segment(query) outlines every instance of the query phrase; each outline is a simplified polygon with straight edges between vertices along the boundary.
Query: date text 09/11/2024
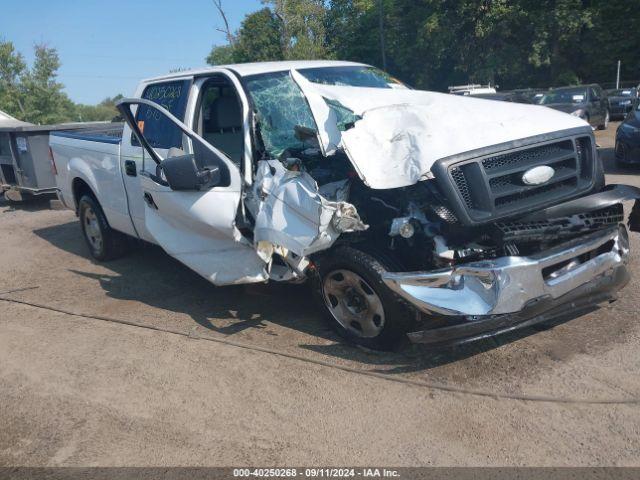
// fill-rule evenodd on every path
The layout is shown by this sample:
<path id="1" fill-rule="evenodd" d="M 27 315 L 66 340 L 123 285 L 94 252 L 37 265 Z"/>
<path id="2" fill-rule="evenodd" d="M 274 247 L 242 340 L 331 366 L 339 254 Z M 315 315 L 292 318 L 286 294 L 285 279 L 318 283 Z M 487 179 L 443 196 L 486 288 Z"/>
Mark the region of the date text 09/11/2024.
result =
<path id="1" fill-rule="evenodd" d="M 264 469 L 260 468 L 243 468 L 233 470 L 233 476 L 237 478 L 247 477 L 262 478 L 294 478 L 299 476 L 303 478 L 352 478 L 356 477 L 369 478 L 396 478 L 400 477 L 400 473 L 396 470 L 383 468 L 363 468 L 359 469 L 349 468 L 305 468 L 304 470 L 293 468 L 268 468 Z"/>

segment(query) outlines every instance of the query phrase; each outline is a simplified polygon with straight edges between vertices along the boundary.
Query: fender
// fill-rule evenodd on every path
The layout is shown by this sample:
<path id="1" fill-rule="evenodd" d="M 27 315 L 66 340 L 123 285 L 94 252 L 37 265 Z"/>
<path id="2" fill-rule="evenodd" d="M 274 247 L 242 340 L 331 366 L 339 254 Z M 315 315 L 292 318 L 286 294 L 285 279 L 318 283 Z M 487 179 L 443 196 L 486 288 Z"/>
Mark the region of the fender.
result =
<path id="1" fill-rule="evenodd" d="M 91 168 L 85 161 L 77 157 L 75 157 L 70 159 L 67 165 L 68 175 L 71 180 L 68 184 L 71 186 L 76 178 L 79 178 L 89 185 L 94 194 L 100 203 L 100 193 L 95 175 Z M 73 191 L 70 192 L 73 196 Z"/>

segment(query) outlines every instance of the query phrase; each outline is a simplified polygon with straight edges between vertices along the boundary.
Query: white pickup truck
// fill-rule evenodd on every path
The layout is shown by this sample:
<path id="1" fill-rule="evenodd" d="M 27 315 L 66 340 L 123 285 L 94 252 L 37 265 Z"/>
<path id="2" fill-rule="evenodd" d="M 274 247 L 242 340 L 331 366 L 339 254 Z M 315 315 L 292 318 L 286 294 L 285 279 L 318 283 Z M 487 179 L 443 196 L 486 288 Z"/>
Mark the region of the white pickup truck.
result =
<path id="1" fill-rule="evenodd" d="M 232 65 L 178 73 L 141 82 L 134 97 L 118 104 L 127 124 L 115 131 L 53 132 L 50 142 L 61 201 L 77 213 L 91 254 L 100 261 L 124 254 L 129 236 L 153 243 L 216 285 L 274 281 L 309 282 L 330 323 L 349 340 L 371 348 L 388 349 L 402 338 L 433 345 L 461 343 L 532 324 L 612 300 L 628 280 L 629 241 L 621 202 L 639 198 L 639 189 L 621 185 L 606 187 L 591 127 L 581 119 L 547 108 L 413 90 L 373 67 L 349 62 L 303 61 Z"/>

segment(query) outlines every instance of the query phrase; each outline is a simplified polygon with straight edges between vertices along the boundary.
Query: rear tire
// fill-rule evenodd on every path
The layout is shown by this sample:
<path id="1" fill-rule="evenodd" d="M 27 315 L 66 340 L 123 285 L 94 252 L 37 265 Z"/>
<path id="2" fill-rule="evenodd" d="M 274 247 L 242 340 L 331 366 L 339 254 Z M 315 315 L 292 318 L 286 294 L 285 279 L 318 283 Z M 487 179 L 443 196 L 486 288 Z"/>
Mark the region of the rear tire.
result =
<path id="1" fill-rule="evenodd" d="M 354 248 L 340 246 L 316 260 L 317 268 L 312 278 L 314 296 L 331 328 L 352 343 L 376 350 L 392 350 L 404 340 L 406 335 L 416 323 L 418 312 L 384 284 L 381 275 L 387 270 L 381 262 L 368 254 Z"/>
<path id="2" fill-rule="evenodd" d="M 109 225 L 102 209 L 100 205 L 93 196 L 83 195 L 78 204 L 78 212 L 81 224 L 83 235 L 92 256 L 99 261 L 104 261 L 113 260 L 122 256 L 126 253 L 127 247 L 127 239 L 125 235 L 112 229 Z"/>

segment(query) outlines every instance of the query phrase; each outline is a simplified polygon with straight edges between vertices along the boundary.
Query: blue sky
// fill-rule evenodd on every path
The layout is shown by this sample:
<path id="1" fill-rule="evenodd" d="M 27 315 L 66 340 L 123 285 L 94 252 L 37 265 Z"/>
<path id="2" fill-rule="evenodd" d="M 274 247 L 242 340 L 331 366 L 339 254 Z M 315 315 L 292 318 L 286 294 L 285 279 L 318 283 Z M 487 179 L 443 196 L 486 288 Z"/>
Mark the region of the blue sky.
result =
<path id="1" fill-rule="evenodd" d="M 139 79 L 164 73 L 177 68 L 192 68 L 205 65 L 205 58 L 214 44 L 225 44 L 224 35 L 215 29 L 223 24 L 211 0 L 4 0 L 0 8 L 0 38 L 13 42 L 29 63 L 33 60 L 33 44 L 45 43 L 58 49 L 62 65 L 59 71 L 59 81 L 65 84 L 67 94 L 76 102 L 94 104 L 106 97 L 120 93 L 131 95 Z M 237 28 L 246 14 L 262 7 L 260 0 L 223 0 L 223 5 L 233 28 Z"/>

